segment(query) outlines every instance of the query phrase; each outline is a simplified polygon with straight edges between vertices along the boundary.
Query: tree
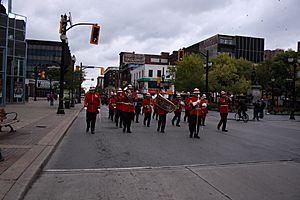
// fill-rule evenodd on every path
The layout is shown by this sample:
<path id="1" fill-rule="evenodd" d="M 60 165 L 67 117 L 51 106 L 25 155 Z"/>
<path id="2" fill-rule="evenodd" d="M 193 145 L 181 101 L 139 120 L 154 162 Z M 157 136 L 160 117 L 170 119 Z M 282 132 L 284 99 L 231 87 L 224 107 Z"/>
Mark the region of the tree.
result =
<path id="1" fill-rule="evenodd" d="M 209 73 L 209 86 L 210 91 L 215 92 L 219 92 L 222 90 L 228 91 L 235 94 L 244 94 L 250 86 L 250 80 L 245 77 L 245 73 L 242 72 L 245 71 L 249 74 L 249 69 L 250 65 L 248 62 L 241 60 L 237 60 L 233 58 L 226 54 L 222 54 L 211 60 L 213 61 L 213 65 Z"/>
<path id="2" fill-rule="evenodd" d="M 171 68 L 169 68 L 170 73 L 174 79 L 174 84 L 176 88 L 176 90 L 183 91 L 183 90 L 187 91 L 191 91 L 192 90 L 196 87 L 202 89 L 204 89 L 204 77 L 205 73 L 203 65 L 203 57 L 197 54 L 191 54 L 186 56 L 184 61 L 182 62 L 178 62 L 176 66 Z"/>

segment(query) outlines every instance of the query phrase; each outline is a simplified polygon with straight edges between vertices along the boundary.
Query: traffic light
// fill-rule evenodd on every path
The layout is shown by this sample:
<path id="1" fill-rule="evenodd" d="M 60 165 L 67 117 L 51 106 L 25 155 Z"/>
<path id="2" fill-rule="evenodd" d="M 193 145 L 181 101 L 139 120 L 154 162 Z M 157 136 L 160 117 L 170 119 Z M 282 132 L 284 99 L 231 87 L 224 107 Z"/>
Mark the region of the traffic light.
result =
<path id="1" fill-rule="evenodd" d="M 178 53 L 178 62 L 183 62 L 184 60 L 184 50 L 179 50 Z"/>
<path id="2" fill-rule="evenodd" d="M 42 71 L 41 74 L 41 78 L 44 79 L 45 79 L 46 75 L 45 77 L 45 71 Z"/>
<path id="3" fill-rule="evenodd" d="M 96 24 L 92 26 L 90 41 L 90 44 L 93 44 L 98 45 L 99 41 L 100 28 L 101 27 Z"/>
<path id="4" fill-rule="evenodd" d="M 104 75 L 104 68 L 102 66 L 100 69 L 100 75 Z"/>
<path id="5" fill-rule="evenodd" d="M 60 20 L 59 31 L 60 35 L 62 33 L 63 23 L 63 19 L 64 21 L 63 16 L 61 16 Z"/>

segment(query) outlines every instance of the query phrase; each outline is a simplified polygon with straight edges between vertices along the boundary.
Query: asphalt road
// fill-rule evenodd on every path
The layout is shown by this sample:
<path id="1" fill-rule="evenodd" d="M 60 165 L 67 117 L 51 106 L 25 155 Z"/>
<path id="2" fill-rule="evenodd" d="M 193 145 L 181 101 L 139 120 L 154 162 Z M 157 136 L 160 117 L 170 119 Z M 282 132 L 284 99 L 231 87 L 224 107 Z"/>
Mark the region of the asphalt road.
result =
<path id="1" fill-rule="evenodd" d="M 210 111 L 206 126 L 201 130 L 200 139 L 190 139 L 187 123 L 181 122 L 181 127 L 171 126 L 171 120 L 172 114 L 168 114 L 166 133 L 156 132 L 157 121 L 153 119 L 149 128 L 142 125 L 140 116 L 140 123 L 133 123 L 132 134 L 125 133 L 113 123 L 107 119 L 108 115 L 107 108 L 103 107 L 101 114 L 97 120 L 96 135 L 85 133 L 85 112 L 81 113 L 66 135 L 28 194 L 25 199 L 300 199 L 300 123 L 296 121 L 289 121 L 287 116 L 268 116 L 263 120 L 258 122 L 250 121 L 246 123 L 229 120 L 228 125 L 229 132 L 225 133 L 216 130 L 216 125 L 219 119 L 218 113 Z"/>

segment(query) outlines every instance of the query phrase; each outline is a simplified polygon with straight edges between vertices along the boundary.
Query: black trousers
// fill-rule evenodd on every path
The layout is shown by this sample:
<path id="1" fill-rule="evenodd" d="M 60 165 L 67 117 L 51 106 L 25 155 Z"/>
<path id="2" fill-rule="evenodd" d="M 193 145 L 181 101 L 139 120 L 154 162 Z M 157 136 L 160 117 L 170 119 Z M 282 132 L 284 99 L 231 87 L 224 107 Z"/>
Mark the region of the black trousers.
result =
<path id="1" fill-rule="evenodd" d="M 145 126 L 147 121 L 147 126 L 149 127 L 150 126 L 151 116 L 151 112 L 146 112 L 148 113 L 144 113 L 144 124 Z"/>
<path id="2" fill-rule="evenodd" d="M 222 124 L 222 129 L 223 131 L 226 130 L 227 119 L 228 113 L 220 113 L 220 116 L 221 118 L 218 124 L 217 128 L 220 129 L 220 128 Z"/>
<path id="3" fill-rule="evenodd" d="M 95 112 L 86 112 L 86 117 L 87 129 L 91 128 L 91 131 L 94 131 L 95 130 L 95 126 L 97 113 Z"/>
<path id="4" fill-rule="evenodd" d="M 206 114 L 203 114 L 202 119 L 202 124 L 200 125 L 205 126 Z"/>
<path id="5" fill-rule="evenodd" d="M 184 122 L 186 122 L 186 118 L 189 123 L 189 120 L 190 112 L 191 111 L 187 110 L 185 112 L 184 118 Z"/>
<path id="6" fill-rule="evenodd" d="M 158 113 L 157 109 L 154 109 L 153 116 L 153 120 L 155 117 L 157 121 L 158 119 Z"/>
<path id="7" fill-rule="evenodd" d="M 190 136 L 193 136 L 193 134 L 198 135 L 199 133 L 200 128 L 201 124 L 202 117 L 200 116 L 197 117 L 196 115 L 190 115 L 189 118 L 189 126 Z"/>
<path id="8" fill-rule="evenodd" d="M 166 123 L 166 114 L 162 114 L 164 115 L 159 115 L 158 124 L 158 126 L 157 131 L 161 130 L 161 132 L 164 132 Z"/>
<path id="9" fill-rule="evenodd" d="M 174 112 L 175 115 L 174 116 L 172 120 L 172 124 L 174 124 L 174 123 L 177 118 L 176 125 L 179 125 L 181 117 L 181 112 Z"/>
<path id="10" fill-rule="evenodd" d="M 120 125 L 120 128 L 122 128 L 122 119 L 123 119 L 122 115 L 122 111 L 120 110 L 116 110 L 115 121 L 116 122 L 116 126 Z"/>
<path id="11" fill-rule="evenodd" d="M 136 109 L 135 111 L 136 123 L 140 122 L 139 121 L 139 117 L 141 110 L 142 109 Z"/>
<path id="12" fill-rule="evenodd" d="M 114 109 L 109 109 L 109 115 L 108 119 L 112 119 L 110 120 L 113 121 L 114 113 Z"/>
<path id="13" fill-rule="evenodd" d="M 259 110 L 254 109 L 254 114 L 253 119 L 256 120 L 254 119 L 259 120 Z"/>
<path id="14" fill-rule="evenodd" d="M 127 128 L 127 132 L 130 132 L 131 130 L 131 122 L 134 117 L 134 112 L 122 112 L 123 120 L 122 118 L 123 122 L 123 131 L 124 133 Z"/>

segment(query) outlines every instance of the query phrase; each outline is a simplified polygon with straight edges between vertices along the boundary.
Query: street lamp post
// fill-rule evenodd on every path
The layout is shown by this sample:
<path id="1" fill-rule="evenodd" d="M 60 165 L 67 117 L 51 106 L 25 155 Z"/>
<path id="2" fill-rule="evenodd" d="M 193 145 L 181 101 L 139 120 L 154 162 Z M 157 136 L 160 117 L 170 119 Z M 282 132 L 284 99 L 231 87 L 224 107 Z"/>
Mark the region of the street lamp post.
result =
<path id="1" fill-rule="evenodd" d="M 273 108 L 275 103 L 274 102 L 274 84 L 275 80 L 273 77 L 271 80 L 271 88 L 272 92 L 271 90 L 272 94 L 272 103 L 271 104 L 273 110 Z"/>
<path id="2" fill-rule="evenodd" d="M 74 84 L 73 86 L 74 82 L 74 65 L 76 61 L 76 58 L 74 54 L 72 57 L 72 82 L 71 97 L 71 105 L 69 106 L 74 107 Z"/>
<path id="3" fill-rule="evenodd" d="M 298 63 L 299 65 L 300 63 L 300 59 L 298 59 L 296 63 L 292 63 L 294 62 L 294 58 L 288 58 L 288 62 L 291 64 L 293 64 L 293 99 L 291 109 L 290 118 L 291 120 L 295 120 L 295 111 L 296 107 L 295 109 L 296 103 L 296 70 L 297 64 Z"/>

